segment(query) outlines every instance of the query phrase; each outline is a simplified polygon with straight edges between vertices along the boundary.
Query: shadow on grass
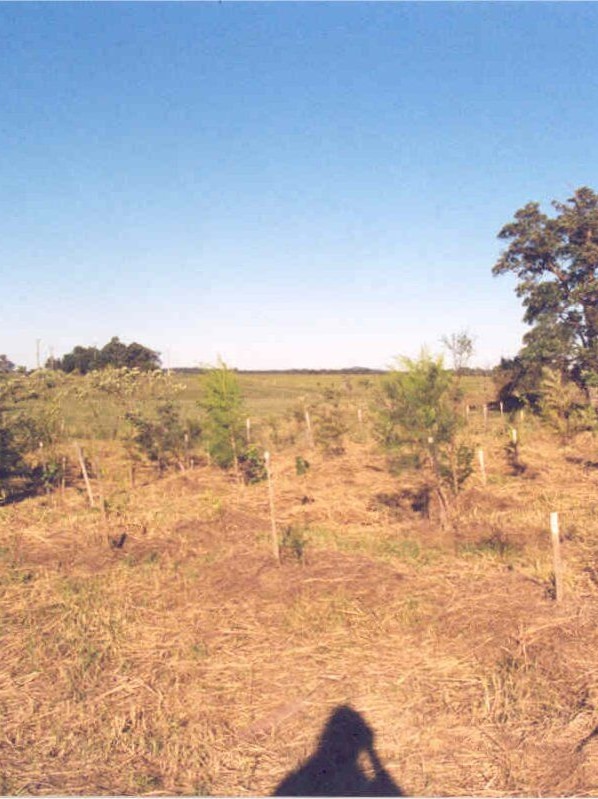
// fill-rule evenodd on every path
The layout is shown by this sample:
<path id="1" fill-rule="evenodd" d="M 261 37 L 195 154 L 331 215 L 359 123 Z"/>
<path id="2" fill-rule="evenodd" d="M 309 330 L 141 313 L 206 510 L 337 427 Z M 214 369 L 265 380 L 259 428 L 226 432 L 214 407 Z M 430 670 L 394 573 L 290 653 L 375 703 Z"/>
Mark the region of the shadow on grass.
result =
<path id="1" fill-rule="evenodd" d="M 41 495 L 43 491 L 38 484 L 32 482 L 16 487 L 12 487 L 0 486 L 0 491 L 4 491 L 0 495 L 0 507 L 16 504 L 28 499 Z"/>
<path id="2" fill-rule="evenodd" d="M 317 750 L 302 766 L 288 775 L 278 786 L 273 795 L 279 796 L 404 796 L 403 792 L 382 766 L 374 747 L 374 732 L 359 714 L 349 706 L 340 706 L 332 712 L 320 738 Z M 363 753 L 368 756 L 374 777 L 368 776 L 359 762 Z"/>

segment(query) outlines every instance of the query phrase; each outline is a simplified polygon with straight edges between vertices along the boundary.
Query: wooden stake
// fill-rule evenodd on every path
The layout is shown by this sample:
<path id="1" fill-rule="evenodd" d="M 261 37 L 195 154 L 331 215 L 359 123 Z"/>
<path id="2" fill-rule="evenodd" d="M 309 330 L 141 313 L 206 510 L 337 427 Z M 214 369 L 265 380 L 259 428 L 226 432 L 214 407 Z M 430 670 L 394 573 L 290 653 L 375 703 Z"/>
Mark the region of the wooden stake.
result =
<path id="1" fill-rule="evenodd" d="M 313 448 L 314 444 L 311 424 L 310 415 L 308 409 L 306 408 L 304 413 L 305 417 L 307 432 L 307 443 L 309 447 Z"/>
<path id="2" fill-rule="evenodd" d="M 480 470 L 483 484 L 486 485 L 487 483 L 487 477 L 486 473 L 485 464 L 484 452 L 481 448 L 477 451 L 479 466 L 480 464 Z"/>
<path id="3" fill-rule="evenodd" d="M 484 429 L 488 428 L 487 427 L 488 417 L 488 408 L 487 404 L 483 404 L 483 409 Z"/>
<path id="4" fill-rule="evenodd" d="M 251 419 L 247 416 L 246 423 L 246 440 L 248 445 L 250 444 L 251 440 Z"/>
<path id="5" fill-rule="evenodd" d="M 64 498 L 66 483 L 66 462 L 67 464 L 66 456 L 62 456 L 62 464 L 61 487 L 61 494 Z"/>
<path id="6" fill-rule="evenodd" d="M 504 417 L 504 405 L 502 401 L 500 401 L 499 405 L 501 417 L 501 421 Z"/>
<path id="7" fill-rule="evenodd" d="M 518 440 L 518 433 L 516 428 L 511 428 L 510 433 L 512 442 L 514 446 L 517 446 Z"/>
<path id="8" fill-rule="evenodd" d="M 44 451 L 44 446 L 43 441 L 39 441 L 38 444 L 42 466 L 44 474 L 44 477 L 47 481 L 47 462 Z M 45 493 L 48 494 L 50 493 L 50 486 L 46 481 L 45 486 Z"/>
<path id="9" fill-rule="evenodd" d="M 106 521 L 107 516 L 106 511 L 106 506 L 101 475 L 100 465 L 98 457 L 94 462 L 94 467 L 96 474 L 98 489 L 100 509 L 103 521 Z"/>
<path id="10" fill-rule="evenodd" d="M 557 512 L 550 512 L 550 526 L 553 554 L 553 564 L 555 580 L 555 594 L 557 602 L 561 602 L 563 598 L 563 568 L 560 549 L 559 521 Z"/>
<path id="11" fill-rule="evenodd" d="M 230 439 L 233 456 L 233 464 L 236 477 L 238 483 L 242 485 L 242 478 L 239 466 L 238 456 L 237 451 L 236 440 L 233 432 L 231 430 Z"/>
<path id="12" fill-rule="evenodd" d="M 76 450 L 82 473 L 86 487 L 89 501 L 90 507 L 94 507 L 95 506 L 93 494 L 90 482 L 81 448 L 77 442 L 75 442 L 74 446 Z"/>
<path id="13" fill-rule="evenodd" d="M 280 552 L 275 515 L 274 496 L 271 468 L 270 452 L 266 451 L 264 453 L 264 457 L 266 468 L 268 484 L 269 502 L 271 521 L 272 547 L 274 557 L 276 562 L 280 565 Z"/>

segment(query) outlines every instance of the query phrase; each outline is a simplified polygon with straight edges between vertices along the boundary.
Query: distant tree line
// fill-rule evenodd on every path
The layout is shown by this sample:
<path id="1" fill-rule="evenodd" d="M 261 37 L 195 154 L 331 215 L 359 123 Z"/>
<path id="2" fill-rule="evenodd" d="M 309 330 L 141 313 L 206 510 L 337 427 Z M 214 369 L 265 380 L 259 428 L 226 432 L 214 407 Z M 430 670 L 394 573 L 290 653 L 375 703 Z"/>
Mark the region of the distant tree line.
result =
<path id="1" fill-rule="evenodd" d="M 161 361 L 158 353 L 136 342 L 126 345 L 117 337 L 112 337 L 108 343 L 101 348 L 94 347 L 75 346 L 71 352 L 66 354 L 61 358 L 49 358 L 45 365 L 49 369 L 61 370 L 67 373 L 77 372 L 83 374 L 108 367 L 119 367 L 135 368 L 145 371 L 161 368 Z"/>

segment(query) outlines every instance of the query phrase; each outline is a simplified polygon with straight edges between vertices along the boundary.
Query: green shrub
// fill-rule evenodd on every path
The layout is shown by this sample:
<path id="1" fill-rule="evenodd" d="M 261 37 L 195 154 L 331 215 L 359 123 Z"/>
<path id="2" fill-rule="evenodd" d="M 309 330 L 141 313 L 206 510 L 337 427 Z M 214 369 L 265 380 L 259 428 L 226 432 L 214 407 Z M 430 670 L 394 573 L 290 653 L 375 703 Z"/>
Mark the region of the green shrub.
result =
<path id="1" fill-rule="evenodd" d="M 444 482 L 451 485 L 456 494 L 461 487 L 473 472 L 474 452 L 474 448 L 463 444 L 457 444 L 453 441 L 450 446 L 442 452 L 439 462 L 439 473 Z"/>
<path id="2" fill-rule="evenodd" d="M 183 423 L 180 418 L 180 412 L 172 403 L 168 402 L 158 406 L 155 417 L 146 416 L 139 413 L 126 413 L 126 419 L 134 429 L 129 439 L 149 460 L 157 463 L 161 472 L 173 462 L 184 468 L 184 463 L 188 446 L 194 443 L 200 438 L 201 432 L 199 425 L 193 422 Z"/>
<path id="3" fill-rule="evenodd" d="M 540 407 L 541 413 L 546 422 L 566 441 L 577 432 L 595 427 L 596 421 L 596 413 L 589 405 L 581 389 L 572 381 L 564 379 L 561 373 L 545 367 L 542 374 L 542 381 L 540 385 Z"/>
<path id="4" fill-rule="evenodd" d="M 250 446 L 238 456 L 239 468 L 245 484 L 255 484 L 265 480 L 267 477 L 267 473 L 265 461 L 263 453 L 255 446 Z"/>
<path id="5" fill-rule="evenodd" d="M 46 409 L 42 407 L 38 412 L 17 410 L 9 413 L 0 413 L 0 501 L 22 498 L 35 493 L 42 487 L 47 490 L 61 480 L 61 467 L 52 451 L 46 448 L 54 443 L 56 432 L 52 417 L 46 414 Z M 43 458 L 40 463 L 40 453 Z"/>
<path id="6" fill-rule="evenodd" d="M 204 431 L 207 450 L 214 463 L 223 468 L 227 468 L 238 465 L 239 443 L 243 438 L 244 420 L 243 402 L 237 377 L 233 371 L 228 368 L 224 362 L 220 362 L 218 366 L 209 369 L 203 384 L 204 393 L 200 405 L 205 414 Z"/>
<path id="7" fill-rule="evenodd" d="M 3 423 L 0 427 L 0 480 L 5 480 L 15 475 L 21 474 L 24 467 L 24 463 L 22 458 L 22 454 L 15 441 L 13 429 Z"/>
<path id="8" fill-rule="evenodd" d="M 316 405 L 312 413 L 315 443 L 322 449 L 325 455 L 336 456 L 343 454 L 345 450 L 344 438 L 348 431 L 348 427 L 346 423 L 341 405 L 341 396 L 339 391 L 332 388 L 326 388 L 323 392 L 323 400 Z"/>
<path id="9" fill-rule="evenodd" d="M 299 562 L 303 562 L 305 555 L 305 551 L 309 541 L 308 531 L 305 527 L 294 525 L 288 525 L 284 528 L 281 543 L 281 554 L 283 558 L 287 555 Z"/>
<path id="10" fill-rule="evenodd" d="M 310 463 L 302 456 L 300 455 L 295 457 L 295 467 L 297 476 L 301 476 L 307 473 L 307 472 L 310 467 Z"/>
<path id="11" fill-rule="evenodd" d="M 442 520 L 448 509 L 447 487 L 456 493 L 472 470 L 473 450 L 458 441 L 458 432 L 464 421 L 459 411 L 460 393 L 453 377 L 444 367 L 441 357 L 434 358 L 424 350 L 416 361 L 403 357 L 399 362 L 400 367 L 389 372 L 382 382 L 374 410 L 375 416 L 374 434 L 394 464 L 409 463 L 427 472 L 430 488 L 439 501 Z"/>

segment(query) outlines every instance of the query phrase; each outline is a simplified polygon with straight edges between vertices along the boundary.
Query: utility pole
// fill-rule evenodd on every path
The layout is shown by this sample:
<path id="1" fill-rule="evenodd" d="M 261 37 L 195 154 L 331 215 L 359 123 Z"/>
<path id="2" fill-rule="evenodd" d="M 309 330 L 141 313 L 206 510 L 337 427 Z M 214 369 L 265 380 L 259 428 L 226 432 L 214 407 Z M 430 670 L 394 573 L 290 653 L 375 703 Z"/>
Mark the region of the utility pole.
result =
<path id="1" fill-rule="evenodd" d="M 41 339 L 37 337 L 36 342 L 36 368 L 40 370 L 40 349 Z"/>

